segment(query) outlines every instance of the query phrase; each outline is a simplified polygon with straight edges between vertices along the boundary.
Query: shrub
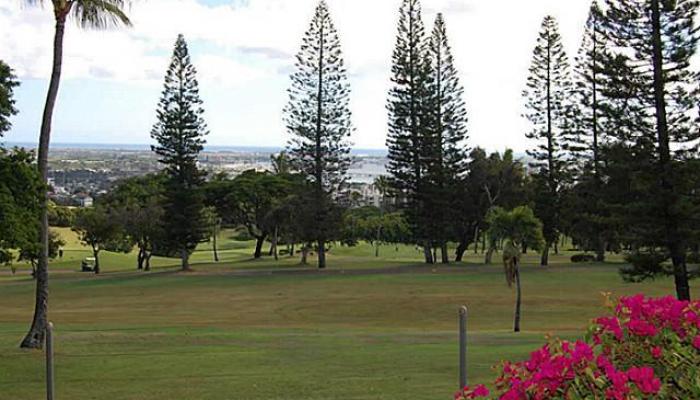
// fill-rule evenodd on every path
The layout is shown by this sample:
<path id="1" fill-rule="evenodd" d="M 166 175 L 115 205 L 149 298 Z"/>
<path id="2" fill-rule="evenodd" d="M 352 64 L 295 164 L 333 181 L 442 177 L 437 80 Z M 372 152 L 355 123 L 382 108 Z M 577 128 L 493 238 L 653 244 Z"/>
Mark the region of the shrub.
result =
<path id="1" fill-rule="evenodd" d="M 593 262 L 597 259 L 594 255 L 588 254 L 576 254 L 571 257 L 571 262 L 576 263 L 582 263 Z"/>
<path id="2" fill-rule="evenodd" d="M 639 295 L 622 299 L 612 308 L 613 314 L 596 319 L 590 328 L 585 340 L 573 342 L 554 340 L 533 353 L 527 361 L 516 363 L 505 362 L 495 383 L 495 398 L 503 400 L 536 399 L 606 399 L 621 400 L 644 399 L 700 399 L 700 371 L 697 367 L 700 363 L 700 302 L 683 302 L 670 297 L 655 299 Z M 474 388 L 466 388 L 455 395 L 456 400 L 488 398 L 490 394 L 482 385 Z"/>

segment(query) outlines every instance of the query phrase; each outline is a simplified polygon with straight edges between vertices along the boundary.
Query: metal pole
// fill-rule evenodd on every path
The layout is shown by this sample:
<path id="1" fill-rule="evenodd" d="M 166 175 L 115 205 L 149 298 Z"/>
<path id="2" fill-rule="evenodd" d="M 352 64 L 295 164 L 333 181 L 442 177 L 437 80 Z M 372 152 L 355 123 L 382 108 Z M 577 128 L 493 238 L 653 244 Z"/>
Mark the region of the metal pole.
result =
<path id="1" fill-rule="evenodd" d="M 459 359 L 460 368 L 459 372 L 460 386 L 460 390 L 467 386 L 467 361 L 466 357 L 467 351 L 467 306 L 462 306 L 459 311 L 459 334 L 460 338 Z"/>
<path id="2" fill-rule="evenodd" d="M 46 329 L 46 374 L 47 396 L 47 400 L 54 400 L 54 370 L 53 335 L 53 323 L 49 322 Z"/>

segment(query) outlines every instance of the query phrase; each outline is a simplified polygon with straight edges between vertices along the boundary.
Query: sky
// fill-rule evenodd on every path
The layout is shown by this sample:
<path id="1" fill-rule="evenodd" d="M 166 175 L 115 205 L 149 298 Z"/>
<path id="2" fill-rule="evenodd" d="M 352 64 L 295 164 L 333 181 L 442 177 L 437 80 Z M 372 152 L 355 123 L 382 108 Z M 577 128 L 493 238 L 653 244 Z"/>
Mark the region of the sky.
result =
<path id="1" fill-rule="evenodd" d="M 138 144 L 151 143 L 150 132 L 169 59 L 178 32 L 185 34 L 198 75 L 209 130 L 208 144 L 219 146 L 284 146 L 289 138 L 282 121 L 282 110 L 286 102 L 289 77 L 304 34 L 318 0 L 136 0 L 128 11 L 134 27 L 104 31 L 84 31 L 69 23 L 65 39 L 63 78 L 54 120 L 52 141 L 56 143 L 97 143 Z M 542 18 L 549 13 L 557 18 L 569 58 L 575 57 L 591 0 L 422 0 L 424 22 L 429 31 L 438 12 L 444 13 L 450 42 L 463 87 L 469 116 L 469 145 L 494 150 L 513 149 L 520 152 L 534 145 L 525 138 L 529 126 L 522 117 L 524 101 L 521 96 Z M 356 148 L 380 149 L 385 147 L 387 114 L 385 109 L 400 0 L 327 0 L 340 36 L 352 90 L 351 105 L 356 131 L 351 139 Z M 27 0 L 0 0 L 0 58 L 12 67 L 22 83 L 15 93 L 19 112 L 4 140 L 14 142 L 36 142 L 50 73 L 53 20 L 49 0 L 43 8 L 23 5 Z"/>

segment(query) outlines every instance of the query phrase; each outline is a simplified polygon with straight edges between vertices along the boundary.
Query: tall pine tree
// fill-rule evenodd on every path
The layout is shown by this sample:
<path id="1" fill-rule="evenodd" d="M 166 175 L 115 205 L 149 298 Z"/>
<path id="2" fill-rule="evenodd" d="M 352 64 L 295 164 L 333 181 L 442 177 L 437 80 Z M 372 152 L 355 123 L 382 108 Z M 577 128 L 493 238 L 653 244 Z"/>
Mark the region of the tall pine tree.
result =
<path id="1" fill-rule="evenodd" d="M 535 210 L 538 217 L 543 223 L 545 243 L 541 259 L 541 265 L 548 265 L 549 250 L 559 235 L 560 200 L 561 189 L 567 175 L 567 170 L 563 143 L 565 135 L 571 127 L 570 112 L 567 102 L 571 93 L 568 58 L 565 53 L 555 18 L 551 16 L 545 16 L 535 49 L 526 88 L 522 95 L 526 98 L 526 117 L 533 126 L 533 130 L 525 136 L 538 142 L 536 147 L 528 151 L 528 155 L 534 159 L 530 166 L 535 170 Z"/>
<path id="2" fill-rule="evenodd" d="M 427 171 L 430 164 L 429 157 L 433 145 L 431 69 L 427 46 L 426 34 L 421 15 L 421 8 L 419 0 L 403 0 L 399 13 L 398 33 L 392 59 L 392 87 L 389 92 L 387 106 L 389 118 L 387 144 L 389 161 L 387 167 L 390 177 L 390 184 L 404 210 L 411 231 L 412 241 L 423 246 L 426 263 L 433 263 L 434 259 L 431 252 L 432 240 L 430 227 L 433 222 L 430 208 L 428 202 L 430 195 L 430 183 Z"/>
<path id="3" fill-rule="evenodd" d="M 698 228 L 696 215 L 699 211 L 694 161 L 697 157 L 699 136 L 697 126 L 690 116 L 697 114 L 695 97 L 690 89 L 697 85 L 691 63 L 699 39 L 695 18 L 699 5 L 697 0 L 606 0 L 606 34 L 616 47 L 616 54 L 608 60 L 605 70 L 608 79 L 618 86 L 614 92 L 624 99 L 630 93 L 634 94 L 635 112 L 619 116 L 619 125 L 632 128 L 613 132 L 616 147 L 629 149 L 627 153 L 620 151 L 616 153 L 619 157 L 609 162 L 620 166 L 633 165 L 627 178 L 630 189 L 622 214 L 627 226 L 634 227 L 626 232 L 626 240 L 638 251 L 632 258 L 633 268 L 624 271 L 628 278 L 636 280 L 667 273 L 674 276 L 678 299 L 690 300 L 689 278 L 686 257 L 691 244 L 689 240 Z M 670 259 L 672 266 L 670 270 L 665 268 L 663 262 Z M 653 263 L 639 261 L 656 259 Z"/>
<path id="4" fill-rule="evenodd" d="M 448 40 L 446 26 L 442 13 L 439 13 L 436 18 L 432 35 L 429 42 L 428 51 L 431 67 L 431 87 L 433 118 L 433 141 L 428 159 L 430 163 L 428 173 L 433 189 L 433 193 L 428 200 L 429 209 L 433 211 L 432 238 L 441 249 L 442 263 L 450 263 L 447 251 L 447 242 L 455 237 L 456 228 L 454 224 L 461 210 L 456 209 L 459 181 L 467 169 L 468 151 L 466 147 L 467 133 L 467 114 L 463 96 L 464 90 L 460 82 Z"/>
<path id="5" fill-rule="evenodd" d="M 159 143 L 151 148 L 159 157 L 159 162 L 163 164 L 167 177 L 164 196 L 165 200 L 163 223 L 166 236 L 157 250 L 158 254 L 175 254 L 180 256 L 183 270 L 190 270 L 189 257 L 198 244 L 206 240 L 208 236 L 203 214 L 204 206 L 203 195 L 201 189 L 206 173 L 198 168 L 198 155 L 203 149 L 208 132 L 206 124 L 202 116 L 203 112 L 195 69 L 192 63 L 184 37 L 179 35 L 176 42 L 170 65 L 166 73 L 164 87 L 157 111 L 158 120 L 152 129 L 151 136 Z"/>
<path id="6" fill-rule="evenodd" d="M 325 0 L 320 0 L 309 28 L 303 38 L 301 49 L 297 55 L 296 70 L 291 76 L 292 85 L 289 91 L 289 102 L 285 110 L 285 120 L 288 130 L 293 136 L 289 144 L 289 152 L 292 163 L 307 179 L 310 185 L 306 206 L 301 215 L 313 222 L 308 226 L 314 226 L 306 234 L 305 241 L 317 243 L 318 249 L 318 268 L 326 268 L 326 243 L 334 238 L 340 228 L 340 203 L 347 179 L 347 173 L 351 160 L 348 140 L 353 130 L 349 105 L 350 90 L 338 35 Z"/>
<path id="7" fill-rule="evenodd" d="M 19 86 L 19 84 L 11 68 L 0 59 L 0 138 L 2 138 L 4 133 L 10 130 L 12 125 L 9 119 L 18 112 L 15 107 L 15 101 L 13 97 L 15 88 Z"/>
<path id="8" fill-rule="evenodd" d="M 601 175 L 601 149 L 603 145 L 605 132 L 603 128 L 605 121 L 606 110 L 611 111 L 604 96 L 604 83 L 601 71 L 603 62 L 609 55 L 607 43 L 603 30 L 603 14 L 596 0 L 591 5 L 582 40 L 575 62 L 573 81 L 572 111 L 573 129 L 566 133 L 564 147 L 572 154 L 574 185 L 568 193 L 567 207 L 574 211 L 565 213 L 569 227 L 568 232 L 578 244 L 587 250 L 595 249 L 597 261 L 605 261 L 605 250 L 612 237 L 606 215 L 604 181 Z"/>

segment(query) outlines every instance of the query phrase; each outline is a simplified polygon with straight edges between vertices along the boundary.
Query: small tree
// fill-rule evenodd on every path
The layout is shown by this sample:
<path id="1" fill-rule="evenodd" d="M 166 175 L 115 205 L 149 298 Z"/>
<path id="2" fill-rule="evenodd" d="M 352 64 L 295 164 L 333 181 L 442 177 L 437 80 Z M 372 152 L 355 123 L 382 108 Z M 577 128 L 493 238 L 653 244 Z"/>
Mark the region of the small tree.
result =
<path id="1" fill-rule="evenodd" d="M 167 177 L 164 196 L 164 230 L 167 234 L 163 239 L 163 245 L 169 248 L 168 253 L 179 253 L 183 270 L 190 270 L 189 257 L 198 244 L 206 240 L 207 236 L 205 222 L 203 218 L 204 199 L 201 188 L 204 182 L 205 172 L 199 169 L 197 161 L 205 143 L 204 138 L 208 133 L 204 119 L 195 68 L 192 64 L 186 43 L 183 35 L 178 35 L 170 65 L 166 74 L 164 88 L 157 112 L 159 120 L 152 129 L 151 136 L 159 143 L 151 149 L 159 156 L 159 160 L 164 166 Z"/>
<path id="2" fill-rule="evenodd" d="M 77 214 L 74 227 L 71 229 L 77 234 L 80 241 L 85 245 L 91 248 L 95 261 L 94 274 L 99 274 L 101 270 L 99 255 L 102 250 L 126 253 L 131 252 L 131 244 L 119 223 L 117 218 L 102 207 L 96 207 L 82 210 Z"/>
<path id="3" fill-rule="evenodd" d="M 209 207 L 205 207 L 203 213 L 204 217 L 203 217 L 207 227 L 208 227 L 208 234 L 210 238 L 212 246 L 213 257 L 215 262 L 219 262 L 219 257 L 217 245 L 217 240 L 221 230 L 222 219 L 218 214 L 216 208 L 211 206 Z"/>
<path id="4" fill-rule="evenodd" d="M 41 249 L 40 243 L 36 241 L 33 242 L 28 242 L 19 249 L 18 261 L 23 262 L 28 262 L 32 268 L 32 276 L 35 280 Z M 49 238 L 49 259 L 52 260 L 58 257 L 60 248 L 65 245 L 65 242 L 56 231 L 51 230 Z"/>
<path id="5" fill-rule="evenodd" d="M 490 227 L 488 233 L 492 241 L 506 240 L 504 248 L 503 257 L 506 281 L 510 288 L 515 282 L 516 288 L 516 302 L 514 318 L 514 332 L 520 332 L 521 302 L 520 268 L 521 246 L 526 245 L 530 248 L 538 250 L 544 243 L 542 231 L 542 223 L 536 218 L 532 209 L 526 206 L 516 207 L 511 211 L 507 211 L 499 207 L 492 209 L 487 217 L 487 221 Z"/>

